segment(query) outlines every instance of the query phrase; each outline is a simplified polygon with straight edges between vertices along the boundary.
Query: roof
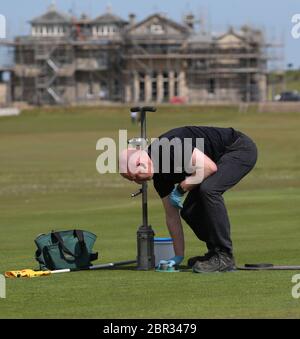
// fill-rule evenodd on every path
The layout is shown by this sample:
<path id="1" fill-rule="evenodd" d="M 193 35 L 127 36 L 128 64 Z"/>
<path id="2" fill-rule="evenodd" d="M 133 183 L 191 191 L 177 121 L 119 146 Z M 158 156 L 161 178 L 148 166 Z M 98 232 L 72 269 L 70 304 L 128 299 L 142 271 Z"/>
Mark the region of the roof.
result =
<path id="1" fill-rule="evenodd" d="M 190 30 L 187 27 L 176 22 L 175 21 L 165 17 L 165 16 L 158 13 L 157 13 L 148 17 L 142 21 L 133 26 L 129 28 L 129 32 L 143 25 L 154 18 L 158 18 L 158 19 L 166 24 L 171 26 L 180 31 L 184 33 L 186 33 Z"/>
<path id="2" fill-rule="evenodd" d="M 191 34 L 188 40 L 189 43 L 192 44 L 207 43 L 211 43 L 213 39 L 212 40 L 212 35 L 206 32 L 198 32 L 200 33 L 195 33 Z"/>
<path id="3" fill-rule="evenodd" d="M 257 29 L 252 28 L 248 26 L 242 26 L 241 31 L 237 32 L 231 27 L 229 28 L 228 32 L 217 37 L 216 36 L 216 40 L 220 40 L 229 35 L 233 35 L 234 36 L 238 39 L 245 42 L 249 42 L 262 43 L 264 40 L 264 36 L 263 32 Z"/>
<path id="4" fill-rule="evenodd" d="M 92 23 L 110 24 L 118 24 L 123 25 L 127 24 L 127 21 L 124 20 L 116 15 L 110 13 L 106 13 L 106 14 L 100 16 L 93 20 L 92 19 Z"/>
<path id="5" fill-rule="evenodd" d="M 70 23 L 71 21 L 71 16 L 70 16 L 67 14 L 60 12 L 56 9 L 55 5 L 51 5 L 45 14 L 42 15 L 31 20 L 31 24 L 53 24 Z"/>
<path id="6" fill-rule="evenodd" d="M 240 40 L 244 40 L 244 37 L 239 34 L 236 32 L 235 31 L 233 27 L 229 27 L 228 31 L 227 32 L 220 35 L 221 36 L 216 37 L 216 40 L 220 40 L 229 35 L 235 36 L 236 38 Z"/>

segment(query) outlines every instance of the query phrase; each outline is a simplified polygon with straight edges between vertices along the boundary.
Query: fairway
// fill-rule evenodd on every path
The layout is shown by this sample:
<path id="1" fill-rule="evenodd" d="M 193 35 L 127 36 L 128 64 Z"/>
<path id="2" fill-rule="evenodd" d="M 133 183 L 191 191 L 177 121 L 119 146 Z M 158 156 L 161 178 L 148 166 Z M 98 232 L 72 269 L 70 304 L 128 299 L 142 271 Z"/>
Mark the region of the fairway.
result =
<path id="1" fill-rule="evenodd" d="M 131 125 L 128 108 L 95 108 L 39 109 L 24 112 L 20 117 L 0 118 L 0 272 L 15 269 L 36 268 L 34 239 L 38 234 L 56 230 L 79 228 L 89 230 L 99 236 L 94 249 L 100 252 L 100 263 L 136 259 L 136 232 L 141 223 L 140 199 L 131 200 L 130 194 L 137 190 L 137 185 L 129 183 L 117 175 L 99 175 L 96 170 L 96 160 L 99 154 L 96 150 L 97 140 L 102 137 L 117 138 L 119 129 L 129 129 L 129 138 L 139 135 L 138 127 Z M 133 269 L 121 269 L 110 271 L 83 272 L 28 280 L 7 280 L 7 299 L 0 299 L 0 318 L 268 318 L 300 318 L 300 300 L 292 299 L 292 275 L 300 272 L 241 272 L 222 274 L 198 275 L 187 272 L 168 274 L 152 272 L 138 272 Z M 270 262 L 275 264 L 300 265 L 300 113 L 257 113 L 253 108 L 247 113 L 240 113 L 236 107 L 164 107 L 154 114 L 149 114 L 148 127 L 150 137 L 156 137 L 170 128 L 187 125 L 204 125 L 236 128 L 251 136 L 257 143 L 259 150 L 259 161 L 254 171 L 233 190 L 225 194 L 232 224 L 232 230 L 236 258 L 239 265 L 247 263 Z M 151 184 L 149 195 L 149 218 L 157 236 L 167 236 L 163 208 Z M 187 249 L 185 263 L 189 257 L 205 253 L 205 249 L 185 224 L 185 230 Z"/>

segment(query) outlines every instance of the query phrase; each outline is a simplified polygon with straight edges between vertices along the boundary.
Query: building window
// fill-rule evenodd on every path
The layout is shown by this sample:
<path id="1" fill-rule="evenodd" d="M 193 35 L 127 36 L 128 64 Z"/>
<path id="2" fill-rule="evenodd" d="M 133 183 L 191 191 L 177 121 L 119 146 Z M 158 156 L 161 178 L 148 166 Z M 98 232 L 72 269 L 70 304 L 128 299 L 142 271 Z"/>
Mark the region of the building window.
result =
<path id="1" fill-rule="evenodd" d="M 166 72 L 164 72 L 163 75 L 163 99 L 164 101 L 168 101 L 170 95 L 169 88 L 169 74 Z"/>
<path id="2" fill-rule="evenodd" d="M 109 26 L 109 25 L 101 25 L 94 27 L 93 30 L 94 33 L 93 34 L 97 36 L 111 36 L 117 33 L 117 27 L 114 25 Z"/>
<path id="3" fill-rule="evenodd" d="M 209 79 L 209 88 L 208 90 L 210 94 L 215 94 L 216 88 L 216 83 L 215 79 Z"/>
<path id="4" fill-rule="evenodd" d="M 65 26 L 59 26 L 51 25 L 43 26 L 37 25 L 39 26 L 33 26 L 32 29 L 32 36 L 64 36 L 67 31 L 67 27 Z"/>
<path id="5" fill-rule="evenodd" d="M 108 99 L 109 95 L 109 90 L 107 81 L 104 80 L 100 82 L 100 91 L 99 95 L 100 99 L 104 100 Z"/>
<path id="6" fill-rule="evenodd" d="M 158 24 L 152 24 L 150 27 L 150 32 L 153 34 L 158 34 L 156 35 L 164 34 L 164 30 L 162 26 Z"/>
<path id="7" fill-rule="evenodd" d="M 175 97 L 178 97 L 179 95 L 179 84 L 177 79 L 175 79 L 175 83 L 174 92 Z"/>

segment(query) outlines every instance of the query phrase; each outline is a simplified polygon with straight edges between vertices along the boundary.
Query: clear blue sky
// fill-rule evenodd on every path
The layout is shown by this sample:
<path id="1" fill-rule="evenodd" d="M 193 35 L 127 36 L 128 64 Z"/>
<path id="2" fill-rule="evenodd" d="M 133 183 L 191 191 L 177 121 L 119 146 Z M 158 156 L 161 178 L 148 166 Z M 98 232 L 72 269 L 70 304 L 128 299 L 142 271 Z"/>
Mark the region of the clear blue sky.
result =
<path id="1" fill-rule="evenodd" d="M 236 26 L 245 24 L 252 24 L 265 29 L 270 40 L 284 36 L 286 46 L 285 51 L 285 64 L 290 62 L 294 63 L 295 67 L 300 68 L 300 39 L 294 40 L 291 35 L 292 24 L 291 19 L 293 15 L 300 12 L 300 0 L 252 0 L 248 1 L 242 0 L 55 0 L 57 7 L 63 11 L 68 12 L 72 9 L 77 14 L 84 12 L 94 17 L 104 12 L 108 4 L 111 4 L 114 13 L 126 18 L 130 12 L 135 12 L 140 20 L 153 12 L 163 12 L 167 13 L 169 17 L 177 20 L 181 20 L 183 14 L 188 11 L 192 11 L 196 14 L 202 12 L 206 13 L 207 21 L 211 23 L 214 31 L 220 31 L 224 30 L 226 26 L 231 25 Z M 19 34 L 27 33 L 29 29 L 28 20 L 43 13 L 52 1 L 50 0 L 1 0 L 0 9 L 0 13 L 6 16 L 8 23 L 8 31 L 10 37 Z"/>

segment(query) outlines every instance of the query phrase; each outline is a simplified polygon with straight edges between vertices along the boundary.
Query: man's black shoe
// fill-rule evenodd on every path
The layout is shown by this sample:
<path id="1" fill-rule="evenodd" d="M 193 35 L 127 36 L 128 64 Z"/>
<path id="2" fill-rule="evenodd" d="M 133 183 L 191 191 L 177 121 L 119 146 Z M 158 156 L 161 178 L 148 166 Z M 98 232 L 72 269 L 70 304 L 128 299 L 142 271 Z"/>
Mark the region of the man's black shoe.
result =
<path id="1" fill-rule="evenodd" d="M 233 256 L 225 252 L 220 251 L 216 251 L 213 256 L 211 256 L 208 260 L 204 261 L 197 261 L 193 267 L 193 272 L 196 273 L 205 273 L 226 272 L 231 272 L 236 270 L 235 261 Z"/>
<path id="2" fill-rule="evenodd" d="M 214 251 L 209 251 L 203 256 L 199 256 L 193 257 L 189 259 L 188 260 L 188 266 L 191 268 L 195 265 L 197 261 L 202 262 L 209 260 L 215 253 Z"/>

